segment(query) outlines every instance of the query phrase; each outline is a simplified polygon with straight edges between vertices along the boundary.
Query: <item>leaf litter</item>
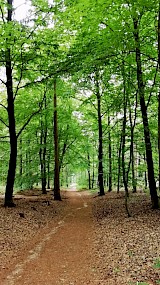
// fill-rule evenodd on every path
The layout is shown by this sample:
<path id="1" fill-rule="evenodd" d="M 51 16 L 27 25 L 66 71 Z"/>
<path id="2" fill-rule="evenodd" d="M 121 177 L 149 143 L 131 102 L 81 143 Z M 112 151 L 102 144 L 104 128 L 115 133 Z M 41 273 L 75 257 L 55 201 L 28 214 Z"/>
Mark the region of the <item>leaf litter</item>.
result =
<path id="1" fill-rule="evenodd" d="M 151 285 L 157 285 L 160 281 L 160 211 L 151 209 L 150 198 L 143 193 L 131 194 L 129 201 L 129 209 L 132 217 L 128 218 L 125 211 L 124 198 L 124 193 L 120 191 L 120 194 L 114 193 L 108 193 L 104 196 L 91 199 L 94 234 L 92 238 L 93 245 L 92 260 L 92 268 L 95 284 L 110 285 L 136 285 L 140 284 Z M 33 190 L 25 193 L 26 198 L 23 195 L 16 199 L 17 207 L 13 209 L 4 208 L 2 204 L 4 200 L 1 200 L 0 215 L 0 223 L 1 227 L 0 234 L 0 248 L 1 252 L 0 263 L 2 273 L 9 268 L 10 264 L 14 262 L 22 253 L 24 249 L 31 241 L 36 234 L 41 232 L 45 228 L 49 227 L 51 221 L 56 223 L 61 217 L 64 217 L 66 209 L 70 206 L 68 200 L 64 199 L 62 203 L 54 201 L 51 194 L 31 196 L 34 193 Z M 65 198 L 65 192 L 62 192 L 63 198 Z"/>
<path id="2" fill-rule="evenodd" d="M 151 203 L 149 197 L 142 193 L 134 194 L 130 194 L 129 205 L 129 209 L 132 215 L 129 219 L 125 211 L 124 200 L 124 193 L 116 194 L 118 193 L 107 193 L 105 196 L 96 198 L 94 202 L 93 209 L 95 220 L 95 251 L 97 272 L 103 282 L 100 284 L 111 284 L 109 285 L 118 284 L 152 284 L 156 285 L 160 280 L 160 267 L 155 265 L 156 261 L 160 259 L 160 210 L 151 210 Z"/>

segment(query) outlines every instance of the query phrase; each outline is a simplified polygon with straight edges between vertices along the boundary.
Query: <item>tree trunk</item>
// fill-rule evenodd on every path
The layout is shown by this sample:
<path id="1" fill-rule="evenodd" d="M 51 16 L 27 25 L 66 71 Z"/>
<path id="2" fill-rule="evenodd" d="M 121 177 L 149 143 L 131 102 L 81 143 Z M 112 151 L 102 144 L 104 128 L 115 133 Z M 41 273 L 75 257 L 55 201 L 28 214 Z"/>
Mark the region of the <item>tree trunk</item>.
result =
<path id="1" fill-rule="evenodd" d="M 94 164 L 95 163 L 94 160 L 94 155 L 93 153 L 93 157 L 92 170 L 92 185 L 91 186 L 93 190 L 94 186 L 94 184 L 95 180 L 94 182 L 95 177 L 95 173 Z"/>
<path id="2" fill-rule="evenodd" d="M 122 137 L 123 137 L 121 133 L 121 135 L 120 144 L 118 152 L 118 180 L 117 189 L 117 193 L 119 193 L 120 189 L 120 184 L 121 170 L 121 158 L 122 144 Z"/>
<path id="3" fill-rule="evenodd" d="M 54 81 L 54 144 L 55 160 L 54 177 L 54 200 L 58 200 L 61 201 L 60 189 L 60 185 L 59 168 L 59 152 L 58 135 L 58 126 L 57 109 L 57 93 L 56 78 Z"/>
<path id="4" fill-rule="evenodd" d="M 91 188 L 91 179 L 90 166 L 90 157 L 89 152 L 87 156 L 88 162 L 88 171 L 87 169 L 88 173 L 88 185 L 90 191 Z"/>
<path id="5" fill-rule="evenodd" d="M 47 161 L 47 188 L 50 189 L 50 150 L 48 150 Z"/>
<path id="6" fill-rule="evenodd" d="M 132 192 L 135 193 L 137 192 L 137 183 L 135 175 L 135 164 L 134 149 L 134 145 L 133 143 L 132 154 L 131 152 L 132 158 Z"/>
<path id="7" fill-rule="evenodd" d="M 150 132 L 149 128 L 148 119 L 147 108 L 145 102 L 145 92 L 144 87 L 143 74 L 141 58 L 140 44 L 139 33 L 139 23 L 138 19 L 133 18 L 134 30 L 134 34 L 136 50 L 136 54 L 137 74 L 138 89 L 139 93 L 141 110 L 143 122 L 144 132 L 145 144 L 146 152 L 146 156 L 148 173 L 148 177 L 150 193 L 152 205 L 153 208 L 157 208 L 159 207 L 158 202 L 158 197 L 156 188 L 156 184 L 154 174 L 154 169 L 152 153 L 152 149 L 150 137 Z"/>
<path id="8" fill-rule="evenodd" d="M 126 128 L 126 107 L 124 107 L 124 114 L 123 123 L 122 138 L 122 164 L 123 178 L 123 182 L 125 190 L 125 192 L 127 196 L 129 195 L 128 191 L 128 187 L 126 174 L 125 163 L 125 146 L 126 136 L 125 132 Z"/>
<path id="9" fill-rule="evenodd" d="M 59 166 L 59 173 L 61 170 L 61 168 L 63 164 L 64 157 L 66 153 L 68 140 L 68 136 L 69 124 L 67 124 L 66 132 L 66 136 L 64 141 L 63 146 L 62 152 L 60 157 Z"/>
<path id="10" fill-rule="evenodd" d="M 44 110 L 45 112 L 44 119 L 42 115 L 41 116 L 41 128 L 40 145 L 40 150 L 39 154 L 40 156 L 41 174 L 42 194 L 47 194 L 46 188 L 47 180 L 46 163 L 46 152 L 47 134 L 47 121 L 46 114 L 47 104 L 46 97 L 46 93 L 45 91 L 44 98 Z"/>
<path id="11" fill-rule="evenodd" d="M 159 183 L 158 187 L 160 192 L 160 92 L 159 90 L 158 99 L 158 152 L 159 162 L 158 171 Z"/>
<path id="12" fill-rule="evenodd" d="M 6 81 L 7 93 L 7 100 L 8 104 L 7 108 L 8 114 L 9 127 L 10 143 L 10 155 L 8 172 L 6 185 L 5 196 L 5 200 L 4 205 L 8 207 L 12 207 L 16 205 L 13 202 L 13 190 L 15 178 L 16 169 L 17 155 L 17 138 L 16 133 L 15 118 L 14 105 L 13 84 L 12 72 L 11 57 L 11 51 L 9 47 L 6 50 L 5 58 L 6 62 L 6 75 L 7 83 Z M 8 23 L 12 21 L 12 11 L 13 7 L 12 4 L 12 0 L 7 0 L 8 6 L 7 5 L 8 12 L 7 21 Z"/>
<path id="13" fill-rule="evenodd" d="M 136 193 L 136 183 L 135 174 L 135 170 L 134 163 L 135 165 L 134 150 L 134 132 L 135 122 L 133 125 L 132 121 L 132 117 L 131 108 L 130 111 L 130 119 L 131 135 L 130 151 L 130 157 L 132 169 L 132 192 L 135 193 Z M 129 175 L 129 170 L 128 173 Z"/>
<path id="14" fill-rule="evenodd" d="M 111 192 L 112 190 L 112 152 L 111 143 L 111 139 L 110 124 L 110 118 L 108 115 L 108 120 L 109 134 L 108 133 L 109 147 L 108 149 L 109 153 L 109 187 L 108 192 Z"/>
<path id="15" fill-rule="evenodd" d="M 20 147 L 20 153 L 19 166 L 20 166 L 19 169 L 20 183 L 20 187 L 22 191 L 23 185 L 22 181 L 23 177 L 22 179 L 23 173 L 23 161 L 22 146 L 22 138 L 20 137 L 19 145 Z"/>
<path id="16" fill-rule="evenodd" d="M 159 176 L 159 185 L 158 187 L 160 192 L 160 87 L 159 85 L 158 101 L 158 149 L 159 165 L 159 174 L 158 172 Z M 158 68 L 160 74 L 160 4 L 159 2 L 159 6 L 158 21 Z"/>
<path id="17" fill-rule="evenodd" d="M 66 180 L 66 185 L 68 189 L 69 184 L 68 180 L 69 176 L 68 166 L 66 165 L 65 169 L 66 171 L 65 170 Z"/>
<path id="18" fill-rule="evenodd" d="M 102 128 L 102 124 L 101 107 L 101 97 L 99 87 L 98 72 L 96 72 L 96 93 L 98 109 L 98 123 L 99 139 L 98 156 L 98 176 L 99 194 L 100 196 L 105 195 L 104 191 L 103 176 L 103 141 Z"/>
<path id="19" fill-rule="evenodd" d="M 123 119 L 122 136 L 122 166 L 123 176 L 123 180 L 125 191 L 126 196 L 128 197 L 129 193 L 128 192 L 128 183 L 127 174 L 125 166 L 125 152 L 126 136 L 126 131 L 127 115 L 126 117 L 127 109 L 127 103 L 126 88 L 126 84 L 125 73 L 124 60 L 123 63 L 122 69 L 123 83 L 123 93 L 124 97 L 123 102 L 124 114 Z"/>
<path id="20" fill-rule="evenodd" d="M 47 193 L 46 188 L 46 163 L 45 159 L 46 149 L 45 145 L 43 143 L 43 132 L 41 129 L 41 136 L 40 141 L 41 145 L 39 153 L 40 158 L 41 172 L 41 180 L 42 190 L 42 194 L 46 194 Z"/>
<path id="21" fill-rule="evenodd" d="M 147 172 L 145 170 L 144 174 L 145 178 L 145 189 L 147 189 L 147 181 L 148 183 L 147 178 Z M 145 152 L 144 154 L 144 161 L 146 165 L 146 161 Z"/>

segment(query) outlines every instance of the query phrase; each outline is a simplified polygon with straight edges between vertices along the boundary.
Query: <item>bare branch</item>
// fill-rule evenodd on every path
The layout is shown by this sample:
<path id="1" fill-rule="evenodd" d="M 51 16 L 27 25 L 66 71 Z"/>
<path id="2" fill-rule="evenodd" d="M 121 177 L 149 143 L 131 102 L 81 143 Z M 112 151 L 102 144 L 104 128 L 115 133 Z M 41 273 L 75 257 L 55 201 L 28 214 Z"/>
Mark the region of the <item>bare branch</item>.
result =
<path id="1" fill-rule="evenodd" d="M 3 23 L 5 23 L 5 20 L 3 10 L 1 5 L 0 4 L 0 9 L 2 16 Z"/>
<path id="2" fill-rule="evenodd" d="M 43 78 L 40 80 L 29 82 L 24 85 L 19 87 L 18 90 L 28 87 L 29 87 L 33 85 L 40 83 L 44 83 L 46 80 L 50 78 L 50 76 L 49 76 L 45 78 Z"/>
<path id="3" fill-rule="evenodd" d="M 19 137 L 22 132 L 26 127 L 29 123 L 33 117 L 41 111 L 41 108 L 38 109 L 38 110 L 31 115 L 30 116 L 26 122 L 20 130 L 17 135 L 17 139 Z"/>
<path id="4" fill-rule="evenodd" d="M 138 100 L 138 91 L 137 89 L 136 96 L 136 104 L 135 109 L 134 120 L 133 127 L 135 127 L 136 123 L 137 116 L 137 112 Z"/>
<path id="5" fill-rule="evenodd" d="M 154 87 L 156 83 L 156 79 L 158 71 L 159 65 L 157 62 L 156 71 L 154 77 L 153 83 L 151 89 L 150 93 L 146 107 L 147 108 L 148 108 L 151 98 L 153 94 L 152 95 Z"/>
<path id="6" fill-rule="evenodd" d="M 109 28 L 112 32 L 116 32 L 105 22 L 103 21 L 102 20 L 100 24 L 104 25 Z"/>
<path id="7" fill-rule="evenodd" d="M 9 138 L 11 137 L 9 136 L 0 136 L 0 139 Z"/>
<path id="8" fill-rule="evenodd" d="M 6 82 L 4 82 L 1 78 L 0 80 L 6 87 Z"/>
<path id="9" fill-rule="evenodd" d="M 9 127 L 4 121 L 1 117 L 0 120 L 8 129 Z"/>
<path id="10" fill-rule="evenodd" d="M 23 131 L 29 123 L 33 117 L 39 113 L 41 111 L 43 104 L 46 92 L 48 91 L 46 90 L 45 90 L 43 98 L 40 104 L 40 105 L 39 109 L 30 115 L 30 116 L 23 126 L 20 130 L 17 135 L 17 140 L 18 138 Z"/>
<path id="11" fill-rule="evenodd" d="M 18 83 L 16 89 L 15 94 L 13 99 L 15 100 L 18 93 L 19 87 L 22 79 L 23 73 L 23 69 L 24 63 L 22 59 L 22 48 L 21 51 L 21 57 L 22 63 L 20 75 Z"/>
<path id="12" fill-rule="evenodd" d="M 7 111 L 8 110 L 6 106 L 4 106 L 1 102 L 0 105 L 1 106 Z"/>

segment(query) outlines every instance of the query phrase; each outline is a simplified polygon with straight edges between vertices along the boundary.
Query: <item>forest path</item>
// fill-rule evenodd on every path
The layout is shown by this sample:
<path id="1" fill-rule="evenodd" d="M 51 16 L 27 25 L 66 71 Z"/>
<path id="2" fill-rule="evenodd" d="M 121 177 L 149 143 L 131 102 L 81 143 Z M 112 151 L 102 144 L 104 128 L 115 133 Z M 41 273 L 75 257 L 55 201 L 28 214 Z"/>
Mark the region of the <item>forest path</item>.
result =
<path id="1" fill-rule="evenodd" d="M 13 270 L 8 275 L 4 282 L 4 285 L 17 285 L 28 284 L 37 285 L 44 284 L 48 285 L 52 284 L 57 285 L 63 284 L 67 285 L 79 284 L 77 285 L 86 284 L 101 284 L 95 280 L 94 271 L 94 262 L 92 252 L 93 223 L 91 206 L 92 202 L 91 196 L 87 192 L 81 193 L 72 190 L 66 192 L 66 198 L 68 198 L 69 207 L 67 209 L 63 218 L 56 225 L 51 223 L 48 232 L 43 233 L 36 236 L 36 241 L 34 242 L 34 246 L 24 257 L 19 263 L 17 260 L 17 264 Z"/>

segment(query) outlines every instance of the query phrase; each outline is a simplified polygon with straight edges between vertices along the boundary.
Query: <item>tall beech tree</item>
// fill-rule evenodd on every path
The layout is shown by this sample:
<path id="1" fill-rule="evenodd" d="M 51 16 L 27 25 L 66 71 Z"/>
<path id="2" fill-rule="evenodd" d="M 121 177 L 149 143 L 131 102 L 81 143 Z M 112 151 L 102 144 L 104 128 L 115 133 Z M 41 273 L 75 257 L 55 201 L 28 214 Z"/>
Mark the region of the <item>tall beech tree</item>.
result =
<path id="1" fill-rule="evenodd" d="M 54 109 L 54 148 L 55 160 L 54 177 L 54 200 L 58 200 L 61 201 L 60 188 L 60 179 L 59 170 L 60 172 L 59 165 L 59 150 L 58 133 L 58 120 L 57 103 L 57 80 L 55 77 L 54 82 L 54 95 L 53 99 Z"/>
<path id="2" fill-rule="evenodd" d="M 42 189 L 42 193 L 45 194 L 47 193 L 46 189 L 47 179 L 46 160 L 47 142 L 47 131 L 48 133 L 47 126 L 47 106 L 46 93 L 45 91 L 44 100 L 44 120 L 42 114 L 40 120 L 41 120 L 40 125 L 41 125 L 40 136 L 40 146 L 39 155 L 40 157 L 41 173 Z"/>
<path id="3" fill-rule="evenodd" d="M 133 18 L 134 33 L 135 45 L 136 56 L 137 72 L 137 79 L 139 96 L 143 122 L 146 152 L 146 156 L 148 172 L 148 178 L 152 205 L 153 208 L 158 208 L 159 206 L 158 201 L 158 197 L 156 188 L 156 184 L 154 174 L 154 169 L 152 151 L 149 126 L 148 120 L 147 107 L 145 101 L 145 89 L 144 84 L 143 73 L 141 57 L 140 35 L 139 31 L 140 27 L 141 15 L 139 17 L 138 12 Z"/>
<path id="4" fill-rule="evenodd" d="M 159 169 L 158 173 L 159 185 L 159 192 L 160 190 L 160 87 L 159 85 L 158 98 L 158 148 L 159 164 L 158 169 Z M 160 1 L 159 3 L 158 19 L 158 65 L 159 75 L 160 73 Z"/>
<path id="5" fill-rule="evenodd" d="M 110 116 L 108 116 L 108 125 L 109 129 L 108 136 L 108 142 L 109 146 L 108 149 L 108 153 L 109 169 L 109 187 L 108 191 L 111 192 L 112 190 L 112 152 L 111 137 L 110 122 Z"/>
<path id="6" fill-rule="evenodd" d="M 22 81 L 23 75 L 25 68 L 25 56 L 23 56 L 24 46 L 25 33 L 23 29 L 21 30 L 22 34 L 22 41 L 19 46 L 20 50 L 17 51 L 16 41 L 18 37 L 15 31 L 15 26 L 17 29 L 17 33 L 21 34 L 20 33 L 20 25 L 13 21 L 13 0 L 7 0 L 7 3 L 3 4 L 0 10 L 2 19 L 4 35 L 2 39 L 4 43 L 4 46 L 1 52 L 3 55 L 1 63 L 2 66 L 5 66 L 6 80 L 0 80 L 6 86 L 7 99 L 6 106 L 1 104 L 8 114 L 8 125 L 2 120 L 0 121 L 8 127 L 10 140 L 10 154 L 8 170 L 6 185 L 4 206 L 11 207 L 15 206 L 13 199 L 13 190 L 15 179 L 17 160 L 17 146 L 18 138 L 34 116 L 35 115 L 40 112 L 41 107 L 42 103 L 40 103 L 40 108 L 39 108 L 27 117 L 25 122 L 18 132 L 16 129 L 15 106 L 16 97 L 19 91 L 22 87 L 20 85 Z"/>
<path id="7" fill-rule="evenodd" d="M 10 156 L 8 173 L 6 186 L 5 197 L 5 206 L 11 207 L 16 206 L 14 205 L 12 195 L 13 197 L 13 188 L 14 184 L 16 167 L 17 151 L 17 141 L 16 130 L 15 121 L 14 102 L 13 85 L 12 68 L 11 49 L 9 41 L 9 38 L 6 38 L 6 48 L 5 52 L 6 70 L 6 76 L 7 100 L 8 104 L 7 108 L 8 116 L 9 127 L 10 141 Z M 7 0 L 7 23 L 9 27 L 11 20 L 12 22 L 13 5 L 13 1 L 11 0 Z M 8 36 L 10 37 L 13 35 L 11 34 Z"/>
<path id="8" fill-rule="evenodd" d="M 98 151 L 98 177 L 99 191 L 99 195 L 101 196 L 105 194 L 104 189 L 103 171 L 103 139 L 102 122 L 101 105 L 101 98 L 99 82 L 99 73 L 96 69 L 95 76 L 95 81 L 96 91 L 97 103 L 98 121 L 98 144 L 99 142 Z"/>

